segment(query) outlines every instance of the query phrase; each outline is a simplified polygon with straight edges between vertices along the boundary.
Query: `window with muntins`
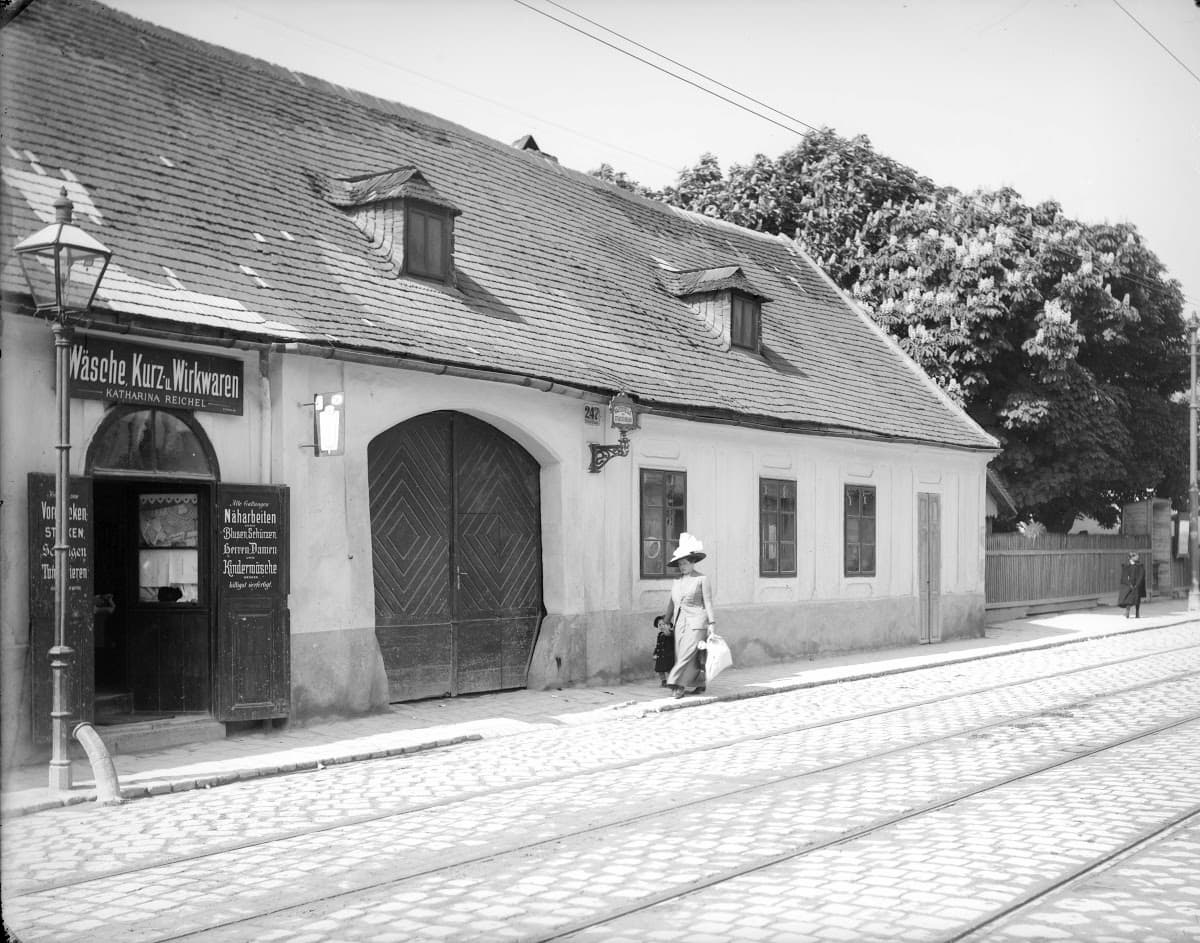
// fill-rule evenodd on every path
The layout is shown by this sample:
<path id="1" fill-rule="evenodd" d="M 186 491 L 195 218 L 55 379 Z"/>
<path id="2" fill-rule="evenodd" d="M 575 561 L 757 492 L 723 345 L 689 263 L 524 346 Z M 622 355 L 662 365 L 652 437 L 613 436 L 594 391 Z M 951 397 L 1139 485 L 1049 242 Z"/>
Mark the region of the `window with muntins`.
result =
<path id="1" fill-rule="evenodd" d="M 844 525 L 845 545 L 845 576 L 874 576 L 876 571 L 876 489 L 872 486 L 848 486 L 845 490 Z"/>
<path id="2" fill-rule="evenodd" d="M 797 572 L 796 551 L 796 482 L 791 480 L 760 478 L 760 575 L 766 577 L 795 576 Z"/>
<path id="3" fill-rule="evenodd" d="M 678 543 L 679 535 L 686 530 L 686 472 L 649 469 L 642 469 L 640 473 L 641 542 L 640 553 L 640 573 L 643 578 L 671 577 L 676 574 L 666 566 L 671 554 Z"/>
<path id="4" fill-rule="evenodd" d="M 758 352 L 760 343 L 761 304 L 759 300 L 735 292 L 731 297 L 730 341 L 732 345 L 752 350 Z"/>
<path id="5" fill-rule="evenodd" d="M 444 211 L 410 204 L 406 208 L 405 245 L 405 270 L 407 274 L 441 280 L 447 279 L 450 255 L 448 218 Z"/>

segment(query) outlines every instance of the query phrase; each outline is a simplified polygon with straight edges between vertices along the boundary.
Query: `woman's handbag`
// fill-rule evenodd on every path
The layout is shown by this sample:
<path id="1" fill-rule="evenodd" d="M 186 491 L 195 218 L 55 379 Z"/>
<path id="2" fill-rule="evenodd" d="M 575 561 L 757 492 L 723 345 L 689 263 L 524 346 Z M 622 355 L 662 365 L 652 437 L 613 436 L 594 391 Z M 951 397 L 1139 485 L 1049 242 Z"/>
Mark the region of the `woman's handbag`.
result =
<path id="1" fill-rule="evenodd" d="M 707 638 L 707 654 L 705 666 L 706 681 L 710 683 L 724 670 L 732 666 L 732 658 L 730 650 L 726 642 L 721 636 L 714 634 Z"/>

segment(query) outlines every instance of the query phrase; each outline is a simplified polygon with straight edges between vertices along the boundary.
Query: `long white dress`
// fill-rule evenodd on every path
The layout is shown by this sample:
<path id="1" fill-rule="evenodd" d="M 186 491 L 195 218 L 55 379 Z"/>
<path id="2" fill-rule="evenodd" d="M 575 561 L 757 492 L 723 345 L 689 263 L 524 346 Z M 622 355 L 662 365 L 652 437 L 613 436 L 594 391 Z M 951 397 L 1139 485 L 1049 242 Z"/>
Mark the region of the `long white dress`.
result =
<path id="1" fill-rule="evenodd" d="M 700 642 L 706 640 L 708 632 L 708 623 L 715 621 L 707 578 L 704 574 L 694 573 L 677 578 L 672 585 L 671 606 L 668 616 L 674 615 L 675 639 L 675 663 L 667 679 L 668 685 L 678 685 L 689 688 L 702 684 L 703 656 L 698 647 Z"/>

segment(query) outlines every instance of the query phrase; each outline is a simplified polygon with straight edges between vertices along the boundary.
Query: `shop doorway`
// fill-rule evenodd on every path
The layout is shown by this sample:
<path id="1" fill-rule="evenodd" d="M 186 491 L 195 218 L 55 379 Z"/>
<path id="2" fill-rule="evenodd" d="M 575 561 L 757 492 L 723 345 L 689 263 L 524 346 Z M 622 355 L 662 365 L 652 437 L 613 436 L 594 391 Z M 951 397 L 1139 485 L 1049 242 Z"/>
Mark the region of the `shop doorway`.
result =
<path id="1" fill-rule="evenodd" d="M 425 415 L 388 429 L 369 443 L 368 460 L 377 636 L 387 674 L 391 701 L 524 687 L 542 608 L 540 521 L 540 466 L 520 445 L 490 425 L 464 414 L 445 411 Z"/>
<path id="2" fill-rule="evenodd" d="M 160 410 L 118 408 L 111 411 L 94 438 L 87 458 L 93 497 L 94 599 L 93 636 L 96 724 L 139 722 L 178 715 L 211 713 L 213 706 L 214 614 L 211 541 L 216 462 L 206 436 L 191 416 Z"/>

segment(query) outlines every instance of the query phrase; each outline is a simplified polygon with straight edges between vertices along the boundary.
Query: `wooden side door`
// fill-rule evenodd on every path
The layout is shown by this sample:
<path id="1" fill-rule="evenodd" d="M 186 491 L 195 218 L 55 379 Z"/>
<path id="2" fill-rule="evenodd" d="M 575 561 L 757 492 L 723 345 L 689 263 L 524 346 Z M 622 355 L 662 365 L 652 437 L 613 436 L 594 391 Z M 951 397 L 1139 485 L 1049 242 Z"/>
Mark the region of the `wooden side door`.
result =
<path id="1" fill-rule="evenodd" d="M 214 529 L 216 536 L 213 582 L 217 599 L 216 718 L 225 722 L 286 717 L 290 712 L 290 627 L 287 597 L 289 590 L 289 491 L 285 486 L 220 484 L 216 493 Z"/>
<path id="2" fill-rule="evenodd" d="M 55 642 L 55 551 L 56 510 L 55 475 L 30 473 L 27 480 L 28 509 L 29 627 L 31 670 L 31 714 L 34 743 L 48 743 L 51 735 L 52 676 L 49 653 Z M 71 477 L 68 494 L 68 571 L 64 644 L 74 652 L 65 679 L 66 703 L 73 721 L 93 721 L 94 702 L 94 672 L 93 507 L 91 478 Z"/>
<path id="3" fill-rule="evenodd" d="M 941 641 L 940 600 L 940 574 L 941 552 L 940 517 L 940 495 L 933 493 L 918 493 L 918 570 L 919 592 L 919 641 L 924 643 Z"/>

